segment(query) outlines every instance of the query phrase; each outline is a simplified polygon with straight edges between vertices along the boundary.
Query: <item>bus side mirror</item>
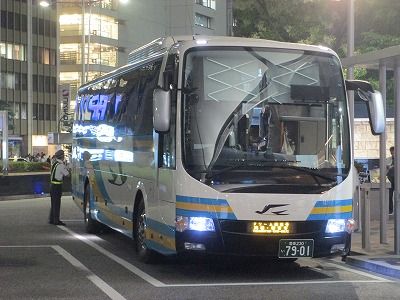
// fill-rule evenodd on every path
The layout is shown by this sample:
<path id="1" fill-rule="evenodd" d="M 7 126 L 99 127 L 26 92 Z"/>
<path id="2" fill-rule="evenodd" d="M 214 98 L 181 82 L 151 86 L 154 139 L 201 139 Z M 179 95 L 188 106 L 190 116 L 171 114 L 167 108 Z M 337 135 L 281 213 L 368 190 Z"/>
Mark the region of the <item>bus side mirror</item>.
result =
<path id="1" fill-rule="evenodd" d="M 370 98 L 367 104 L 368 105 L 368 109 L 371 129 L 374 135 L 378 135 L 383 133 L 385 128 L 385 118 L 383 100 L 381 93 L 378 91 L 374 91 L 374 92 L 370 94 Z"/>
<path id="2" fill-rule="evenodd" d="M 169 89 L 168 91 L 158 88 L 156 88 L 153 93 L 153 122 L 155 131 L 159 133 L 164 133 L 169 131 L 170 119 L 171 95 Z"/>
<path id="3" fill-rule="evenodd" d="M 346 80 L 346 90 L 352 90 L 358 93 L 359 97 L 366 102 L 368 111 L 371 130 L 373 135 L 378 135 L 383 133 L 385 128 L 386 123 L 384 110 L 384 106 L 382 96 L 379 91 L 374 91 L 370 83 L 365 81 L 357 80 Z"/>

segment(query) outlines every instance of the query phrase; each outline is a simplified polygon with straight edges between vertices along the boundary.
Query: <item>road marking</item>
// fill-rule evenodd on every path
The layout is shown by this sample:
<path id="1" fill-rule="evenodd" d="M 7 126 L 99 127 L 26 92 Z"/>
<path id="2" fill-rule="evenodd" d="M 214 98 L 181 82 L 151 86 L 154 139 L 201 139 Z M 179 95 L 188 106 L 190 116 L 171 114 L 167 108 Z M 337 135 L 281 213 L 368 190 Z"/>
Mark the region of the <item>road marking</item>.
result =
<path id="1" fill-rule="evenodd" d="M 350 281 L 340 280 L 326 281 L 315 281 L 291 281 L 283 282 L 279 281 L 275 282 L 250 282 L 228 283 L 230 282 L 224 283 L 214 283 L 194 284 L 188 283 L 190 284 L 167 284 L 166 287 L 203 287 L 208 286 L 206 287 L 215 286 L 252 286 L 275 285 L 296 285 L 319 284 L 324 284 L 357 283 L 388 283 L 380 280 L 356 280 Z"/>
<path id="2" fill-rule="evenodd" d="M 71 254 L 59 245 L 16 245 L 14 246 L 0 246 L 0 248 L 45 248 L 43 247 L 51 248 L 57 252 L 66 260 L 72 265 L 78 269 L 86 273 L 87 274 L 86 278 L 87 278 L 102 291 L 113 300 L 127 300 L 109 285 L 96 275 Z"/>
<path id="3" fill-rule="evenodd" d="M 86 277 L 109 297 L 114 300 L 127 300 L 109 285 L 99 277 L 96 275 L 91 271 L 77 259 L 64 249 L 61 247 L 57 245 L 53 246 L 52 247 L 52 248 L 65 258 L 70 263 L 77 268 L 88 273 Z"/>
<path id="4" fill-rule="evenodd" d="M 378 280 L 384 282 L 394 282 L 392 281 L 387 279 L 379 276 L 373 275 L 363 271 L 354 269 L 347 267 L 344 266 L 338 262 L 337 263 L 331 262 L 326 261 L 328 260 L 324 260 L 325 263 L 329 265 L 332 265 L 340 269 L 350 272 L 367 277 L 372 278 L 370 279 Z"/>
<path id="5" fill-rule="evenodd" d="M 109 258 L 136 275 L 152 285 L 156 287 L 166 287 L 167 285 L 148 274 L 131 264 L 125 260 L 115 255 L 83 236 L 74 232 L 63 226 L 57 226 L 61 229 L 90 246 Z"/>
<path id="6" fill-rule="evenodd" d="M 338 268 L 367 277 L 372 278 L 371 280 L 336 280 L 328 281 L 324 280 L 314 281 L 295 281 L 291 282 L 287 281 L 281 282 L 282 281 L 264 282 L 248 282 L 228 283 L 230 282 L 222 283 L 203 283 L 195 284 L 197 283 L 179 284 L 170 284 L 164 283 L 141 270 L 125 260 L 115 255 L 83 236 L 63 226 L 57 226 L 61 229 L 90 246 L 122 266 L 139 277 L 156 287 L 191 287 L 214 286 L 250 286 L 273 285 L 287 285 L 304 284 L 302 285 L 311 284 L 326 284 L 349 283 L 389 283 L 394 282 L 384 278 L 376 276 L 360 271 L 351 269 L 337 264 L 324 261 L 325 263 L 333 265 Z M 315 269 L 319 272 L 323 270 Z"/>

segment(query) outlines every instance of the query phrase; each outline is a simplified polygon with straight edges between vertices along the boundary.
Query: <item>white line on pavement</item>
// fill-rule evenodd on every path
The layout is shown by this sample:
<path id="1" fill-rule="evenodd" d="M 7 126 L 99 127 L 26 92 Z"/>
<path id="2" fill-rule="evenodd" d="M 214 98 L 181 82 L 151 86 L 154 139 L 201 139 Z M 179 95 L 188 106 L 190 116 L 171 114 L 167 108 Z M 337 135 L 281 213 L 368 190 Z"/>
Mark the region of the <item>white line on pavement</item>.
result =
<path id="1" fill-rule="evenodd" d="M 323 260 L 326 264 L 335 266 L 337 268 L 350 272 L 367 277 L 372 278 L 370 279 L 378 280 L 384 282 L 394 282 L 392 281 L 382 277 L 373 275 L 363 271 L 354 269 L 347 267 L 346 267 L 339 263 L 329 262 L 327 260 Z"/>
<path id="2" fill-rule="evenodd" d="M 319 280 L 315 281 L 295 281 L 279 282 L 281 281 L 275 282 L 255 282 L 223 283 L 215 283 L 193 284 L 168 284 L 167 287 L 202 287 L 208 286 L 206 287 L 215 286 L 252 286 L 275 285 L 296 285 L 319 284 L 329 284 L 352 283 L 387 283 L 381 280 L 355 280 L 351 281 L 341 280 L 336 280 L 328 281 Z"/>
<path id="3" fill-rule="evenodd" d="M 113 300 L 127 300 L 125 298 L 105 282 L 91 271 L 84 265 L 78 260 L 68 252 L 60 246 L 56 245 L 16 245 L 12 246 L 8 245 L 9 246 L 0 246 L 0 248 L 43 248 L 48 247 L 46 248 L 51 248 L 57 252 L 72 265 L 80 270 L 84 271 L 87 275 L 86 277 L 101 290 L 108 296 Z"/>
<path id="4" fill-rule="evenodd" d="M 167 285 L 148 274 L 144 272 L 135 266 L 113 254 L 85 237 L 72 231 L 67 228 L 62 226 L 57 226 L 61 229 L 90 246 L 109 258 L 119 264 L 147 282 L 156 287 L 166 287 Z"/>
<path id="5" fill-rule="evenodd" d="M 87 278 L 101 290 L 108 296 L 112 299 L 115 300 L 127 300 L 109 285 L 91 271 L 84 265 L 67 251 L 61 247 L 57 245 L 55 245 L 51 247 L 56 251 L 75 267 L 79 269 L 88 273 Z"/>

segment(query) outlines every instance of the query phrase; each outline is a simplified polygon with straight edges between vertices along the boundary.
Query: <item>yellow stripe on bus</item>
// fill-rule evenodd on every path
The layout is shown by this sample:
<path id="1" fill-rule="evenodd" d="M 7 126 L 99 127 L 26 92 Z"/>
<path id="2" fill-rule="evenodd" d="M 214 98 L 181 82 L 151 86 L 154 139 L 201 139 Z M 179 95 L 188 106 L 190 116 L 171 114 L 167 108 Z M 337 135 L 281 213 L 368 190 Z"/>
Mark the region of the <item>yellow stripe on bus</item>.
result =
<path id="1" fill-rule="evenodd" d="M 335 213 L 339 213 L 352 212 L 352 205 L 347 205 L 349 206 L 342 206 L 324 207 L 315 207 L 311 212 L 311 214 L 316 214 Z"/>
<path id="2" fill-rule="evenodd" d="M 148 227 L 147 227 L 145 231 L 145 233 L 146 239 L 150 240 L 159 244 L 167 248 L 175 251 L 176 249 L 175 239 L 173 238 L 167 237 L 166 235 L 162 235 L 162 234 Z"/>

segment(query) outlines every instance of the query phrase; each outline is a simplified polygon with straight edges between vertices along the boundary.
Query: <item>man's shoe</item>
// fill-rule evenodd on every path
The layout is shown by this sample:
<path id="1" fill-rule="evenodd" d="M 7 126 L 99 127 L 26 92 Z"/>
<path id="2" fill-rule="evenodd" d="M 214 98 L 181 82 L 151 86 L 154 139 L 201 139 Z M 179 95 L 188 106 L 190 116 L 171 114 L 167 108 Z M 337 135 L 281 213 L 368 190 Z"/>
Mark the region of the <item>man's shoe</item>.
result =
<path id="1" fill-rule="evenodd" d="M 66 224 L 64 222 L 60 221 L 56 223 L 55 224 L 55 225 L 66 226 Z"/>
<path id="2" fill-rule="evenodd" d="M 54 225 L 54 222 L 50 221 L 47 223 L 50 224 Z"/>

